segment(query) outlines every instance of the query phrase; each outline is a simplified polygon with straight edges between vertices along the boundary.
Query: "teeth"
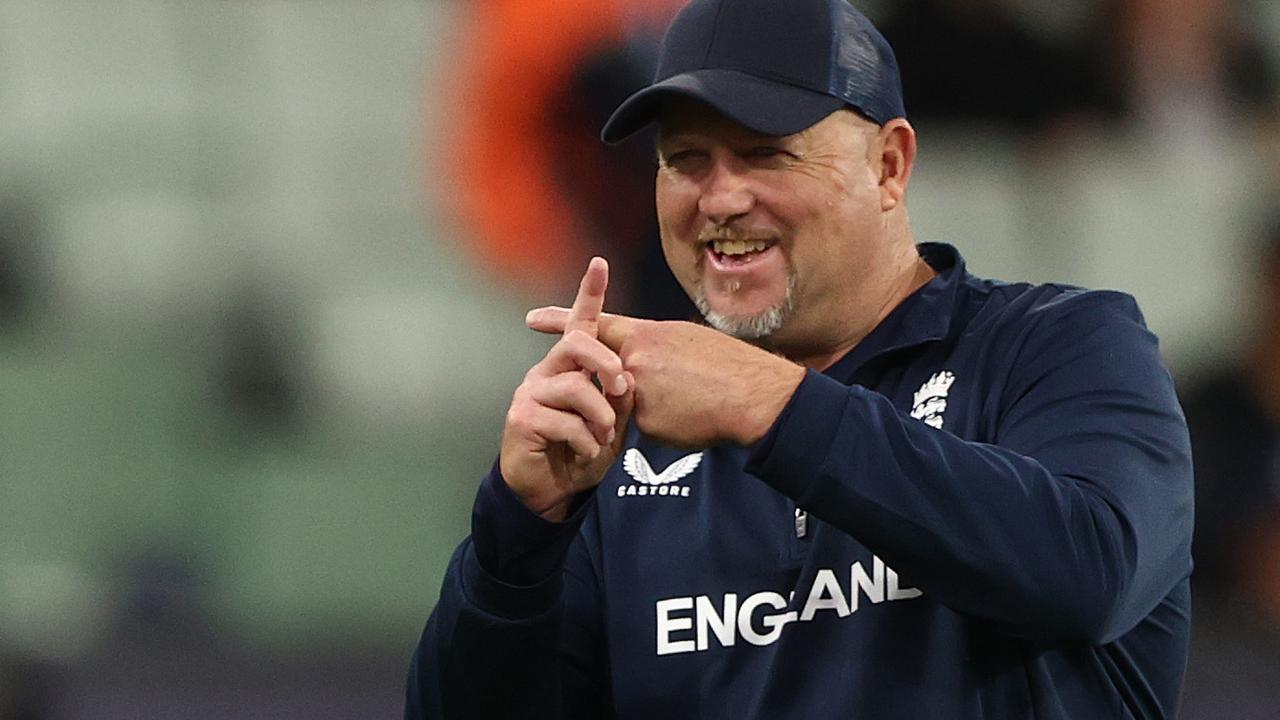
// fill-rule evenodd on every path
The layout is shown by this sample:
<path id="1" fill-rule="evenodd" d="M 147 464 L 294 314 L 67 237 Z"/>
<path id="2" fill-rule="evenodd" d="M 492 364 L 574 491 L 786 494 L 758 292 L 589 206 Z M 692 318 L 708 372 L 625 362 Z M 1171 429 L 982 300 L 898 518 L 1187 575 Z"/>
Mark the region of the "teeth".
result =
<path id="1" fill-rule="evenodd" d="M 732 240 L 716 240 L 712 242 L 713 250 L 718 254 L 734 256 L 735 255 L 742 255 L 751 252 L 756 252 L 765 250 L 768 246 L 767 242 L 763 240 L 748 240 L 744 241 Z"/>

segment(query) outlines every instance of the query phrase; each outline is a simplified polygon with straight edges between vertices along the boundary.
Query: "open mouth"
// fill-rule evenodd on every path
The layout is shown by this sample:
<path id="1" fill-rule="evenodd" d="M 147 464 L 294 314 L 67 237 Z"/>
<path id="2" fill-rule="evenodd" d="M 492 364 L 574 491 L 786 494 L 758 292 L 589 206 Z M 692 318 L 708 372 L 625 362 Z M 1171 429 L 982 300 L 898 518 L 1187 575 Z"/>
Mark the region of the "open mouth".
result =
<path id="1" fill-rule="evenodd" d="M 775 245 L 777 241 L 769 240 L 751 239 L 753 240 L 712 240 L 707 243 L 707 249 L 717 263 L 723 266 L 739 266 L 748 264 Z"/>

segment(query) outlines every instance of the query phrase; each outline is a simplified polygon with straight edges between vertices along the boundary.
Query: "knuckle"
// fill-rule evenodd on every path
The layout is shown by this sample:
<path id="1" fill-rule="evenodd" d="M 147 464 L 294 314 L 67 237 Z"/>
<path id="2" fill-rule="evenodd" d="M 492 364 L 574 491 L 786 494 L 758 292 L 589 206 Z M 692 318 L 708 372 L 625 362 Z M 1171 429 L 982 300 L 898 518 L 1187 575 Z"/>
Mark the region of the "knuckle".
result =
<path id="1" fill-rule="evenodd" d="M 590 434 L 575 434 L 570 444 L 578 455 L 584 455 L 588 456 L 592 455 L 599 446 Z"/>
<path id="2" fill-rule="evenodd" d="M 513 393 L 511 403 L 509 407 L 508 414 L 509 415 L 522 405 L 526 403 L 530 392 L 530 387 L 527 381 L 516 388 Z"/>
<path id="3" fill-rule="evenodd" d="M 528 413 L 523 411 L 514 405 L 506 414 L 505 423 L 507 427 L 517 432 L 522 432 L 528 430 L 532 424 Z"/>
<path id="4" fill-rule="evenodd" d="M 568 334 L 560 338 L 552 347 L 547 356 L 549 361 L 554 361 L 553 358 L 557 359 L 573 355 L 575 346 L 573 340 Z"/>
<path id="5" fill-rule="evenodd" d="M 587 398 L 587 403 L 584 407 L 584 416 L 593 422 L 599 424 L 611 424 L 613 411 L 602 395 L 595 393 L 593 397 Z"/>
<path id="6" fill-rule="evenodd" d="M 563 338 L 564 352 L 580 363 L 586 361 L 593 357 L 595 340 L 588 334 L 580 330 L 574 330 Z"/>
<path id="7" fill-rule="evenodd" d="M 594 385 L 584 383 L 578 387 L 577 400 L 580 407 L 589 410 L 595 410 L 597 415 L 603 397 L 600 392 Z"/>
<path id="8" fill-rule="evenodd" d="M 628 367 L 635 374 L 649 364 L 650 354 L 645 349 L 632 347 L 628 351 L 625 360 Z"/>
<path id="9" fill-rule="evenodd" d="M 580 369 L 562 374 L 558 379 L 560 384 L 559 387 L 566 393 L 571 395 L 576 398 L 584 397 L 586 393 L 594 389 L 590 378 L 590 374 Z"/>
<path id="10" fill-rule="evenodd" d="M 564 373 L 560 373 L 541 379 L 537 386 L 542 393 L 550 392 L 554 392 L 562 387 Z"/>
<path id="11" fill-rule="evenodd" d="M 535 377 L 527 380 L 518 387 L 513 394 L 512 403 L 513 408 L 526 406 L 539 403 L 537 398 L 541 389 L 546 387 L 548 380 L 541 377 Z"/>

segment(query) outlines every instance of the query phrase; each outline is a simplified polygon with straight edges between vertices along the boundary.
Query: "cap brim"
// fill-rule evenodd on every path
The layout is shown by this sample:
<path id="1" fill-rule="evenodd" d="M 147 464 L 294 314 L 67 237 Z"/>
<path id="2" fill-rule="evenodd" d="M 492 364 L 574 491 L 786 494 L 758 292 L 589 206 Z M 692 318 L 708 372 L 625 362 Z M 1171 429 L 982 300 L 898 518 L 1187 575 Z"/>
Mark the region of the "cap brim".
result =
<path id="1" fill-rule="evenodd" d="M 781 136 L 797 133 L 811 126 L 846 104 L 843 100 L 827 94 L 726 69 L 704 69 L 677 75 L 638 91 L 621 104 L 606 123 L 601 134 L 603 141 L 612 144 L 620 142 L 659 118 L 663 101 L 675 97 L 686 97 L 706 103 L 724 115 L 747 128 L 764 135 Z"/>

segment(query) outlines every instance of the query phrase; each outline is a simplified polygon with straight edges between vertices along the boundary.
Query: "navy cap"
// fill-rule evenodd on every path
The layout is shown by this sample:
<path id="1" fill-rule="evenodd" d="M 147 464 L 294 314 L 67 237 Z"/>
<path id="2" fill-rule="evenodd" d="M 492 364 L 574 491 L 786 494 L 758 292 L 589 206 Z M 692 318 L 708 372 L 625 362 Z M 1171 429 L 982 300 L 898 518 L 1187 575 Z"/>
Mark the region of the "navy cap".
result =
<path id="1" fill-rule="evenodd" d="M 702 101 L 745 127 L 765 135 L 782 136 L 802 131 L 841 107 L 850 106 L 879 125 L 905 115 L 898 66 L 891 47 L 870 21 L 845 0 L 694 0 L 676 16 L 663 41 L 654 82 L 626 99 L 603 127 L 602 140 L 616 144 L 657 119 L 663 100 L 673 97 L 686 97 Z"/>

